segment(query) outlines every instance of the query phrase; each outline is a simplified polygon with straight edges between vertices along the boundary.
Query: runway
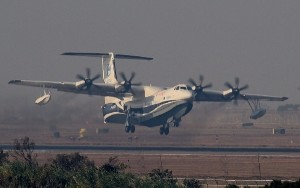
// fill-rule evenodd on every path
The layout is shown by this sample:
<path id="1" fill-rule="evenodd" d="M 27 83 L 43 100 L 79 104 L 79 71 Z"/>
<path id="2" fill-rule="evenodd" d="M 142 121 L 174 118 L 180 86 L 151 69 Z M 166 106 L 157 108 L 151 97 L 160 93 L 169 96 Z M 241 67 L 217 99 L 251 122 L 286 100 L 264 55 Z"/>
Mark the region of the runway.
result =
<path id="1" fill-rule="evenodd" d="M 160 153 L 187 153 L 185 154 L 192 153 L 256 153 L 277 154 L 275 153 L 282 154 L 286 153 L 293 154 L 300 154 L 300 148 L 296 147 L 203 147 L 169 146 L 113 146 L 77 145 L 36 145 L 34 150 L 47 151 L 78 151 L 78 152 L 82 151 L 105 152 L 128 152 L 126 153 L 135 152 L 147 152 L 151 153 L 155 152 Z M 14 148 L 10 145 L 1 145 L 0 148 L 7 150 L 11 150 Z"/>

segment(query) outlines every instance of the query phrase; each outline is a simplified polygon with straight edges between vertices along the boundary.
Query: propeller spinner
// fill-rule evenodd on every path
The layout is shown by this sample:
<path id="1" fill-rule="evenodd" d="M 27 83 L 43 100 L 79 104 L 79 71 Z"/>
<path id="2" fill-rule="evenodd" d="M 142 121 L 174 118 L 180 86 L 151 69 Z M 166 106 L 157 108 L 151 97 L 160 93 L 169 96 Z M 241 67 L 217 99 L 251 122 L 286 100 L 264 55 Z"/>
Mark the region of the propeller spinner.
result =
<path id="1" fill-rule="evenodd" d="M 100 78 L 100 74 L 95 75 L 93 78 L 90 78 L 91 73 L 90 68 L 86 68 L 86 77 L 83 76 L 79 74 L 77 74 L 76 78 L 85 82 L 84 83 L 80 88 L 82 89 L 83 88 L 87 90 L 91 89 L 90 88 L 93 84 L 93 82 L 99 78 Z"/>
<path id="2" fill-rule="evenodd" d="M 193 86 L 193 90 L 197 92 L 198 93 L 203 91 L 203 89 L 210 88 L 212 87 L 212 84 L 211 83 L 203 86 L 203 83 L 204 79 L 203 75 L 200 75 L 199 78 L 200 83 L 198 86 L 197 84 L 194 80 L 190 78 L 189 80 L 188 80 L 191 85 Z"/>
<path id="3" fill-rule="evenodd" d="M 232 94 L 233 94 L 235 100 L 235 104 L 237 104 L 237 98 L 240 94 L 240 91 L 245 90 L 249 88 L 249 85 L 247 84 L 242 87 L 239 88 L 239 85 L 240 81 L 238 77 L 236 77 L 235 80 L 235 87 L 231 86 L 233 85 L 228 82 L 224 82 L 226 83 L 224 85 L 230 89 L 232 90 Z"/>
<path id="4" fill-rule="evenodd" d="M 125 91 L 123 92 L 127 92 L 130 91 L 134 94 L 133 90 L 132 89 L 133 84 L 135 86 L 143 85 L 140 83 L 132 83 L 132 81 L 135 76 L 135 72 L 132 72 L 130 77 L 128 80 L 124 72 L 121 72 L 119 73 L 121 77 L 124 80 L 121 83 L 121 84 L 124 88 Z"/>

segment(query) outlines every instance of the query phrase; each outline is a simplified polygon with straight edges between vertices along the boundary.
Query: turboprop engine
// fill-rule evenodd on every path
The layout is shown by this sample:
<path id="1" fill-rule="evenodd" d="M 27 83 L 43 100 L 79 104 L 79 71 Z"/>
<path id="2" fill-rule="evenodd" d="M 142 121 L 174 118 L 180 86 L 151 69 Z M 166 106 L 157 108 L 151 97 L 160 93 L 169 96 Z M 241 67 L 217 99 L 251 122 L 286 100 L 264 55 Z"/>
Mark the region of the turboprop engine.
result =
<path id="1" fill-rule="evenodd" d="M 35 104 L 39 105 L 43 105 L 47 104 L 50 100 L 51 99 L 51 95 L 49 94 L 44 93 L 44 95 L 40 97 L 37 98 L 35 102 Z"/>
<path id="2" fill-rule="evenodd" d="M 139 83 L 132 83 L 132 81 L 135 76 L 135 72 L 133 72 L 132 71 L 131 76 L 128 80 L 127 78 L 123 72 L 120 72 L 120 76 L 121 76 L 123 80 L 120 84 L 116 85 L 115 86 L 115 91 L 119 93 L 123 93 L 130 92 L 134 94 L 135 94 L 133 90 L 132 91 L 132 86 L 139 86 L 143 84 Z"/>

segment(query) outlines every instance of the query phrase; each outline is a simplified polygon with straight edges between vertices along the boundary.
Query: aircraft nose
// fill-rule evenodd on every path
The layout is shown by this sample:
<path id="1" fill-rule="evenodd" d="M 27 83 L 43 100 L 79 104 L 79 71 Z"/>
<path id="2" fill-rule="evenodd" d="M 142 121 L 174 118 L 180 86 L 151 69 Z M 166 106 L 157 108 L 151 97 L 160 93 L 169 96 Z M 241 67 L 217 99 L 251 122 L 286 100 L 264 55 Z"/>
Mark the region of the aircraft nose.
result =
<path id="1" fill-rule="evenodd" d="M 185 100 L 189 101 L 193 101 L 194 97 L 194 96 L 193 92 L 189 91 L 188 90 L 185 94 L 184 99 L 185 97 Z"/>

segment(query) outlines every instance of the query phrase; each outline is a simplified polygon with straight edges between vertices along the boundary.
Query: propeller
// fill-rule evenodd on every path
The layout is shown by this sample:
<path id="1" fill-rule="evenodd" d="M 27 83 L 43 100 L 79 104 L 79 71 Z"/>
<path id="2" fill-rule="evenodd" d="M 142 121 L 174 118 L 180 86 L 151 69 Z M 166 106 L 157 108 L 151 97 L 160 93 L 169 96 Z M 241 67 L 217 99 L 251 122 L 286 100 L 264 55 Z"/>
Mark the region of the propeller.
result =
<path id="1" fill-rule="evenodd" d="M 190 78 L 188 81 L 193 87 L 194 85 L 194 90 L 198 93 L 203 91 L 203 89 L 210 88 L 212 87 L 212 84 L 211 83 L 203 86 L 203 83 L 204 79 L 203 75 L 200 75 L 199 78 L 200 83 L 198 86 L 197 84 L 194 80 Z"/>
<path id="2" fill-rule="evenodd" d="M 135 76 L 135 72 L 132 72 L 130 77 L 128 80 L 124 72 L 121 72 L 119 73 L 121 77 L 124 80 L 121 82 L 121 86 L 122 84 L 125 90 L 125 92 L 131 91 L 134 95 L 134 92 L 131 87 L 131 86 L 135 85 L 133 86 L 138 86 L 142 84 L 140 83 L 132 83 L 132 79 L 133 80 Z"/>
<path id="3" fill-rule="evenodd" d="M 240 81 L 238 77 L 236 77 L 235 80 L 235 87 L 230 84 L 229 82 L 225 82 L 225 84 L 224 85 L 230 89 L 232 90 L 232 94 L 233 94 L 235 100 L 235 104 L 237 104 L 237 98 L 240 94 L 240 91 L 245 90 L 249 88 L 249 85 L 247 84 L 242 87 L 239 88 L 239 85 Z"/>
<path id="4" fill-rule="evenodd" d="M 81 88 L 85 87 L 85 89 L 91 91 L 89 90 L 91 86 L 92 86 L 94 81 L 99 78 L 100 78 L 100 74 L 95 75 L 93 78 L 90 78 L 91 72 L 90 68 L 86 68 L 86 77 L 82 76 L 83 75 L 77 74 L 76 77 L 77 79 L 82 80 L 85 82 L 83 86 Z"/>

